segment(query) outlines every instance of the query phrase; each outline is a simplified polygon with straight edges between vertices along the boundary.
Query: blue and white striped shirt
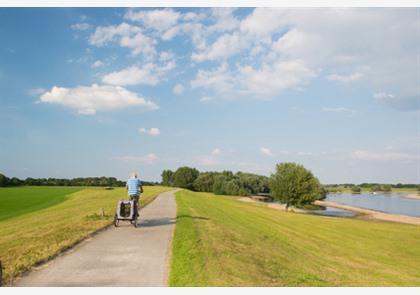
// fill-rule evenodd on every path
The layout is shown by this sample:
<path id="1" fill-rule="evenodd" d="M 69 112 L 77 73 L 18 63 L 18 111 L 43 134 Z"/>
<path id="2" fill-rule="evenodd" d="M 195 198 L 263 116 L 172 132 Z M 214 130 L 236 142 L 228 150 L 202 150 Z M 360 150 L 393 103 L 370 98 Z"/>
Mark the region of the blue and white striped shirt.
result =
<path id="1" fill-rule="evenodd" d="M 127 180 L 127 184 L 126 185 L 128 189 L 128 195 L 135 195 L 140 196 L 140 189 L 139 191 L 141 184 L 142 186 L 141 181 L 137 178 L 131 178 Z"/>

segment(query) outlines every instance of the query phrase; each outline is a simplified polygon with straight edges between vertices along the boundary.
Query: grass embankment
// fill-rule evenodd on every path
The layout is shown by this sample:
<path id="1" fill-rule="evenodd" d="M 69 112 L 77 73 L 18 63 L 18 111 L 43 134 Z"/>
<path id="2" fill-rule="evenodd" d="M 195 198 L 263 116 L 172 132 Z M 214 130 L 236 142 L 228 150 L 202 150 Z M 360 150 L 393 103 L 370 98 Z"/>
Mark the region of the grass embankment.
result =
<path id="1" fill-rule="evenodd" d="M 283 212 L 254 204 L 240 202 L 231 197 L 223 197 L 205 193 L 195 193 L 188 191 L 180 191 L 176 195 L 178 209 L 171 265 L 170 286 L 420 286 L 420 228 L 417 226 L 308 215 Z"/>
<path id="2" fill-rule="evenodd" d="M 19 187 L 15 188 L 0 188 L 0 256 L 4 269 L 4 280 L 8 283 L 14 277 L 38 263 L 49 259 L 65 249 L 82 240 L 94 232 L 110 224 L 116 209 L 117 200 L 126 198 L 126 192 L 124 188 L 118 188 L 111 190 L 106 190 L 102 188 L 62 187 Z M 172 189 L 170 187 L 145 187 L 140 203 L 140 207 L 150 203 L 160 192 Z"/>

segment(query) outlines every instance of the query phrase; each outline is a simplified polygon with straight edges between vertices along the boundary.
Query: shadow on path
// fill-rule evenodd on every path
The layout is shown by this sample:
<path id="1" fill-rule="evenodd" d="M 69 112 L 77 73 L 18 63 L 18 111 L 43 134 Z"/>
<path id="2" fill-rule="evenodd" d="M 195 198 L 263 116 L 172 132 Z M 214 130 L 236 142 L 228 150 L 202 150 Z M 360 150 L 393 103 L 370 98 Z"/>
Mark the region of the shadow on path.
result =
<path id="1" fill-rule="evenodd" d="M 141 227 L 150 227 L 157 226 L 174 224 L 176 223 L 176 219 L 172 218 L 160 218 L 158 219 L 147 219 L 140 222 L 139 225 Z"/>
<path id="2" fill-rule="evenodd" d="M 209 220 L 209 218 L 200 216 L 183 215 L 182 215 L 178 215 L 180 216 L 177 216 L 177 219 L 185 218 L 198 219 L 205 220 Z"/>

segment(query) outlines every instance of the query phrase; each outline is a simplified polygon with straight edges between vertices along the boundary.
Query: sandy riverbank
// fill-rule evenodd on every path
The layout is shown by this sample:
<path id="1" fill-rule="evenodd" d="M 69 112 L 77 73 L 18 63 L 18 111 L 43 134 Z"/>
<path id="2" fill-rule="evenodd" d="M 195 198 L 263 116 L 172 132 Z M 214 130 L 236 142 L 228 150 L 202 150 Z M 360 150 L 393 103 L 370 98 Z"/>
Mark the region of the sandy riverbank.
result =
<path id="1" fill-rule="evenodd" d="M 411 216 L 402 215 L 386 213 L 381 212 L 368 209 L 339 204 L 338 203 L 323 201 L 315 201 L 314 203 L 315 205 L 331 207 L 347 210 L 359 213 L 364 214 L 367 219 L 371 219 L 394 222 L 403 223 L 409 224 L 420 225 L 420 218 Z"/>
<path id="2" fill-rule="evenodd" d="M 412 193 L 404 196 L 403 197 L 411 199 L 416 199 L 420 200 L 420 195 L 416 193 Z"/>

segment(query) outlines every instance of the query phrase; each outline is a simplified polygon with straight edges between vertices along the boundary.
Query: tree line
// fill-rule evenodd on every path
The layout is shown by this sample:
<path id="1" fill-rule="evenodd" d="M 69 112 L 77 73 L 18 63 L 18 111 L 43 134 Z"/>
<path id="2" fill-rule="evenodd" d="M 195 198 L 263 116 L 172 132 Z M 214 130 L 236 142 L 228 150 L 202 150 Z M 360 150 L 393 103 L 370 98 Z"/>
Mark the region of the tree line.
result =
<path id="1" fill-rule="evenodd" d="M 289 206 L 294 206 L 301 207 L 314 201 L 325 198 L 326 193 L 319 181 L 311 172 L 301 165 L 294 163 L 281 163 L 276 166 L 276 172 L 269 177 L 248 173 L 240 172 L 234 173 L 230 171 L 216 172 L 199 172 L 197 169 L 189 167 L 180 167 L 176 171 L 168 170 L 164 170 L 161 175 L 163 185 L 179 187 L 202 192 L 212 192 L 218 195 L 228 195 L 247 196 L 260 193 L 268 193 L 286 205 L 286 211 Z"/>
<path id="2" fill-rule="evenodd" d="M 220 195 L 234 195 L 243 196 L 261 193 L 269 193 L 269 177 L 248 173 L 240 172 L 234 173 L 230 171 L 216 172 L 200 172 L 194 168 L 184 166 L 179 168 L 175 171 L 169 170 L 164 170 L 161 175 L 162 177 L 162 185 L 179 187 L 201 192 L 211 192 Z"/>
<path id="3" fill-rule="evenodd" d="M 82 177 L 69 179 L 61 178 L 33 178 L 29 177 L 23 180 L 15 177 L 10 178 L 0 173 L 0 187 L 23 186 L 23 185 L 38 186 L 91 186 L 114 187 L 124 187 L 126 183 L 125 181 L 121 181 L 114 177 L 108 177 L 104 176 L 100 177 Z M 152 182 L 142 181 L 143 185 L 153 185 L 158 184 Z"/>
<path id="4" fill-rule="evenodd" d="M 354 184 L 330 184 L 324 186 L 327 191 L 333 193 L 339 193 L 343 191 L 343 189 L 350 189 L 352 193 L 361 193 L 363 189 L 370 192 L 391 192 L 395 188 L 417 188 L 418 191 L 420 191 L 420 185 L 414 184 L 400 184 L 402 183 L 394 184 L 390 184 L 370 183 L 363 183 L 358 185 Z"/>

